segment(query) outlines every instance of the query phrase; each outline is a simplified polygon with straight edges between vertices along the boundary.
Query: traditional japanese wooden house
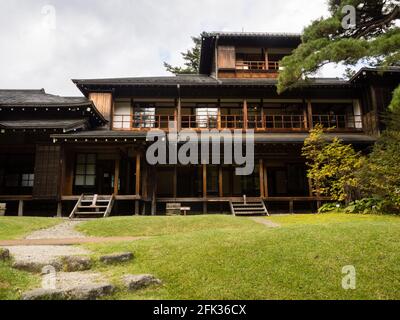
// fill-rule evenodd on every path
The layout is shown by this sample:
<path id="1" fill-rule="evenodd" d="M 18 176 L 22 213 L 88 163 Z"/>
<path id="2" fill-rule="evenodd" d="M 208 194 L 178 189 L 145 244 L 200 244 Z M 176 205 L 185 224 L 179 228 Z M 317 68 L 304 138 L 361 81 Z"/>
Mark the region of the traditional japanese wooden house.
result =
<path id="1" fill-rule="evenodd" d="M 300 35 L 259 33 L 210 33 L 203 37 L 199 75 L 160 77 L 72 80 L 85 96 L 81 98 L 60 97 L 47 94 L 44 90 L 0 90 L 0 202 L 7 203 L 6 215 L 34 215 L 51 214 L 81 216 L 101 216 L 127 214 L 164 214 L 167 203 L 178 203 L 191 207 L 191 212 L 199 213 L 236 211 L 231 202 L 242 202 L 237 212 L 248 213 L 263 212 L 263 206 L 293 212 L 315 209 L 321 202 L 329 199 L 316 197 L 310 190 L 306 174 L 305 160 L 301 157 L 301 147 L 310 129 L 318 123 L 335 128 L 326 138 L 337 136 L 361 150 L 367 150 L 374 143 L 384 126 L 380 118 L 391 99 L 393 90 L 400 82 L 400 68 L 389 68 L 383 72 L 365 67 L 349 80 L 322 78 L 315 78 L 281 95 L 276 92 L 277 77 L 280 69 L 280 60 L 300 44 Z M 235 165 L 214 165 L 201 163 L 197 165 L 151 165 L 146 162 L 147 132 L 157 129 L 167 130 L 171 121 L 180 129 L 255 130 L 255 171 L 249 176 L 235 176 Z M 249 200 L 249 206 L 243 206 L 243 195 Z"/>

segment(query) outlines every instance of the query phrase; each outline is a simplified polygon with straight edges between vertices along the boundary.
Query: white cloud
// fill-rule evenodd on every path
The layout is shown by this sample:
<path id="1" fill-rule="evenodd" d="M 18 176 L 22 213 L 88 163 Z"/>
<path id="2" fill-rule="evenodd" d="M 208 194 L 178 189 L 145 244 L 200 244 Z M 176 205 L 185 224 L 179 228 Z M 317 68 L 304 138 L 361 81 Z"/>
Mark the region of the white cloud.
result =
<path id="1" fill-rule="evenodd" d="M 0 2 L 0 37 L 2 41 L 2 47 L 0 51 L 0 88 L 45 88 L 49 92 L 64 95 L 76 95 L 80 93 L 71 82 L 70 78 L 88 78 L 166 75 L 163 65 L 164 59 L 173 64 L 182 64 L 180 52 L 192 46 L 190 37 L 204 31 L 243 31 L 300 32 L 312 20 L 326 14 L 326 0 L 295 1 L 255 0 L 167 0 L 96 0 L 77 1 L 54 0 L 42 1 L 16 0 Z M 54 6 L 56 14 L 56 30 L 45 28 L 42 20 L 49 18 L 41 13 L 44 5 Z"/>

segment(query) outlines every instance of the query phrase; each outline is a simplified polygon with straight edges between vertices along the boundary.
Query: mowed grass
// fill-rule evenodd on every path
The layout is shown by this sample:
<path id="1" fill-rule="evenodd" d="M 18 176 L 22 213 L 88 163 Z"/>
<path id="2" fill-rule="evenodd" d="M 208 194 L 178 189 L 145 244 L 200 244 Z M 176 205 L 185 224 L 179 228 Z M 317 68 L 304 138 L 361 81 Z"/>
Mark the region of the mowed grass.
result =
<path id="1" fill-rule="evenodd" d="M 0 217 L 0 240 L 11 240 L 23 237 L 34 231 L 42 229 L 51 227 L 58 224 L 62 222 L 62 219 L 50 218 L 22 217 Z"/>
<path id="2" fill-rule="evenodd" d="M 12 300 L 19 299 L 22 293 L 27 290 L 39 286 L 40 278 L 38 275 L 34 275 L 16 270 L 11 268 L 11 262 L 0 262 L 0 300 Z M 0 217 L 0 240 L 11 240 L 24 237 L 34 231 L 53 226 L 61 222 L 61 219 L 45 218 L 21 217 Z"/>
<path id="3" fill-rule="evenodd" d="M 152 236 L 173 235 L 181 233 L 189 233 L 197 231 L 203 231 L 211 228 L 216 229 L 227 229 L 236 230 L 241 229 L 247 225 L 249 227 L 254 227 L 254 223 L 246 218 L 233 218 L 228 215 L 217 215 L 213 216 L 205 215 L 199 216 L 169 216 L 144 217 L 140 216 L 134 217 L 116 217 L 105 219 L 97 219 L 78 226 L 77 230 L 92 236 L 104 237 L 121 236 Z"/>
<path id="4" fill-rule="evenodd" d="M 113 267 L 96 264 L 96 270 L 103 272 L 121 288 L 112 299 L 400 299 L 400 217 L 331 214 L 326 215 L 301 215 L 272 217 L 271 220 L 281 224 L 282 228 L 272 229 L 246 218 L 237 218 L 229 216 L 173 217 L 147 217 L 113 218 L 85 223 L 80 229 L 91 235 L 102 236 L 118 236 L 122 235 L 139 236 L 153 236 L 149 239 L 128 243 L 87 245 L 96 255 L 125 251 L 134 251 L 135 261 Z M 121 275 L 128 274 L 151 273 L 163 280 L 164 285 L 132 293 L 123 290 L 120 281 Z M 342 267 L 353 264 L 357 272 L 357 289 L 345 291 L 342 287 Z"/>
<path id="5" fill-rule="evenodd" d="M 0 262 L 0 300 L 17 300 L 21 298 L 22 293 L 26 291 L 31 289 L 40 287 L 40 279 L 39 275 L 33 275 L 26 272 L 22 272 L 11 268 L 11 262 Z"/>

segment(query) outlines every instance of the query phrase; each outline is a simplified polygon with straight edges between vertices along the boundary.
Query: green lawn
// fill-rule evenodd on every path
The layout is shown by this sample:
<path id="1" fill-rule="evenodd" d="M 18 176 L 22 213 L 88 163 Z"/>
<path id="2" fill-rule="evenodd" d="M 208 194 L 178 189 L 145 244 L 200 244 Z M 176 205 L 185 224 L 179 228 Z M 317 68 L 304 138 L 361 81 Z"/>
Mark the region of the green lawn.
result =
<path id="1" fill-rule="evenodd" d="M 97 255 L 128 250 L 135 252 L 136 258 L 133 262 L 111 268 L 97 264 L 97 270 L 105 273 L 118 284 L 120 276 L 127 273 L 152 273 L 164 281 L 164 286 L 152 288 L 135 293 L 121 291 L 112 298 L 119 299 L 400 299 L 400 241 L 400 217 L 330 214 L 326 215 L 304 215 L 272 217 L 271 220 L 281 224 L 281 228 L 271 229 L 247 219 L 228 216 L 170 217 L 147 217 L 113 218 L 85 223 L 80 229 L 97 236 L 128 235 L 150 235 L 155 237 L 137 242 L 114 244 L 88 245 Z M 355 265 L 357 272 L 357 289 L 349 291 L 342 290 L 342 268 L 347 265 Z"/>
<path id="2" fill-rule="evenodd" d="M 106 253 L 129 251 L 136 253 L 133 262 L 108 267 L 96 262 L 94 270 L 102 272 L 118 286 L 119 290 L 111 299 L 400 299 L 400 217 L 363 215 L 326 214 L 322 215 L 307 215 L 275 216 L 267 219 L 280 224 L 282 228 L 269 228 L 246 218 L 237 218 L 229 216 L 147 217 L 130 217 L 93 220 L 80 226 L 79 230 L 94 236 L 151 236 L 147 239 L 131 242 L 86 245 L 93 253 L 94 258 Z M 0 299 L 17 298 L 22 289 L 33 286 L 39 279 L 23 273 L 12 271 L 8 264 L 0 264 Z M 164 285 L 130 293 L 122 289 L 119 277 L 128 273 L 151 273 L 163 280 Z M 357 272 L 357 289 L 348 291 L 342 289 L 342 267 L 353 264 Z"/>
<path id="3" fill-rule="evenodd" d="M 46 218 L 24 217 L 0 217 L 0 240 L 11 240 L 23 237 L 34 231 L 53 226 L 61 222 L 61 219 L 51 218 Z"/>
<path id="4" fill-rule="evenodd" d="M 6 300 L 19 299 L 23 291 L 32 288 L 40 283 L 40 279 L 39 276 L 33 275 L 15 270 L 11 268 L 11 262 L 0 262 L 0 300 Z M 53 226 L 61 222 L 59 219 L 47 218 L 15 217 L 0 217 L 0 240 L 10 240 L 24 237 L 33 231 Z"/>

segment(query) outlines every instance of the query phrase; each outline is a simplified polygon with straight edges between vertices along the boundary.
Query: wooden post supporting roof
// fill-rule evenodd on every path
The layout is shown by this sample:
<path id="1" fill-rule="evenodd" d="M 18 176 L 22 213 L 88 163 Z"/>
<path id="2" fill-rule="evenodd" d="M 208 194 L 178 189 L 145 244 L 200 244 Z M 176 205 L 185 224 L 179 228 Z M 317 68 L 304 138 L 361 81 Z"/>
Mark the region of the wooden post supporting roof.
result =
<path id="1" fill-rule="evenodd" d="M 115 165 L 114 182 L 114 195 L 118 195 L 119 191 L 119 185 L 120 167 L 120 161 L 121 160 L 117 159 L 115 161 Z"/>
<path id="2" fill-rule="evenodd" d="M 180 86 L 178 83 L 177 87 L 178 93 L 178 97 L 176 101 L 177 116 L 176 123 L 177 128 L 176 128 L 178 132 L 181 130 L 182 122 L 182 112 L 180 92 Z"/>
<path id="3" fill-rule="evenodd" d="M 135 190 L 136 196 L 140 196 L 140 190 L 141 172 L 141 156 L 142 155 L 138 154 L 136 156 L 136 173 Z"/>
<path id="4" fill-rule="evenodd" d="M 268 180 L 268 172 L 266 164 L 264 163 L 263 165 L 264 169 L 263 167 L 264 181 L 264 194 L 265 198 L 268 198 L 269 197 Z"/>
<path id="5" fill-rule="evenodd" d="M 246 129 L 248 128 L 248 106 L 246 98 L 243 102 L 243 129 L 247 130 Z"/>
<path id="6" fill-rule="evenodd" d="M 263 159 L 260 159 L 259 162 L 259 172 L 260 184 L 259 182 L 260 188 L 260 196 L 261 198 L 265 197 L 264 184 L 264 168 Z"/>
<path id="7" fill-rule="evenodd" d="M 314 125 L 313 124 L 313 116 L 312 105 L 311 100 L 307 100 L 307 112 L 308 118 L 307 116 L 308 122 L 308 127 L 309 129 L 313 129 Z"/>

